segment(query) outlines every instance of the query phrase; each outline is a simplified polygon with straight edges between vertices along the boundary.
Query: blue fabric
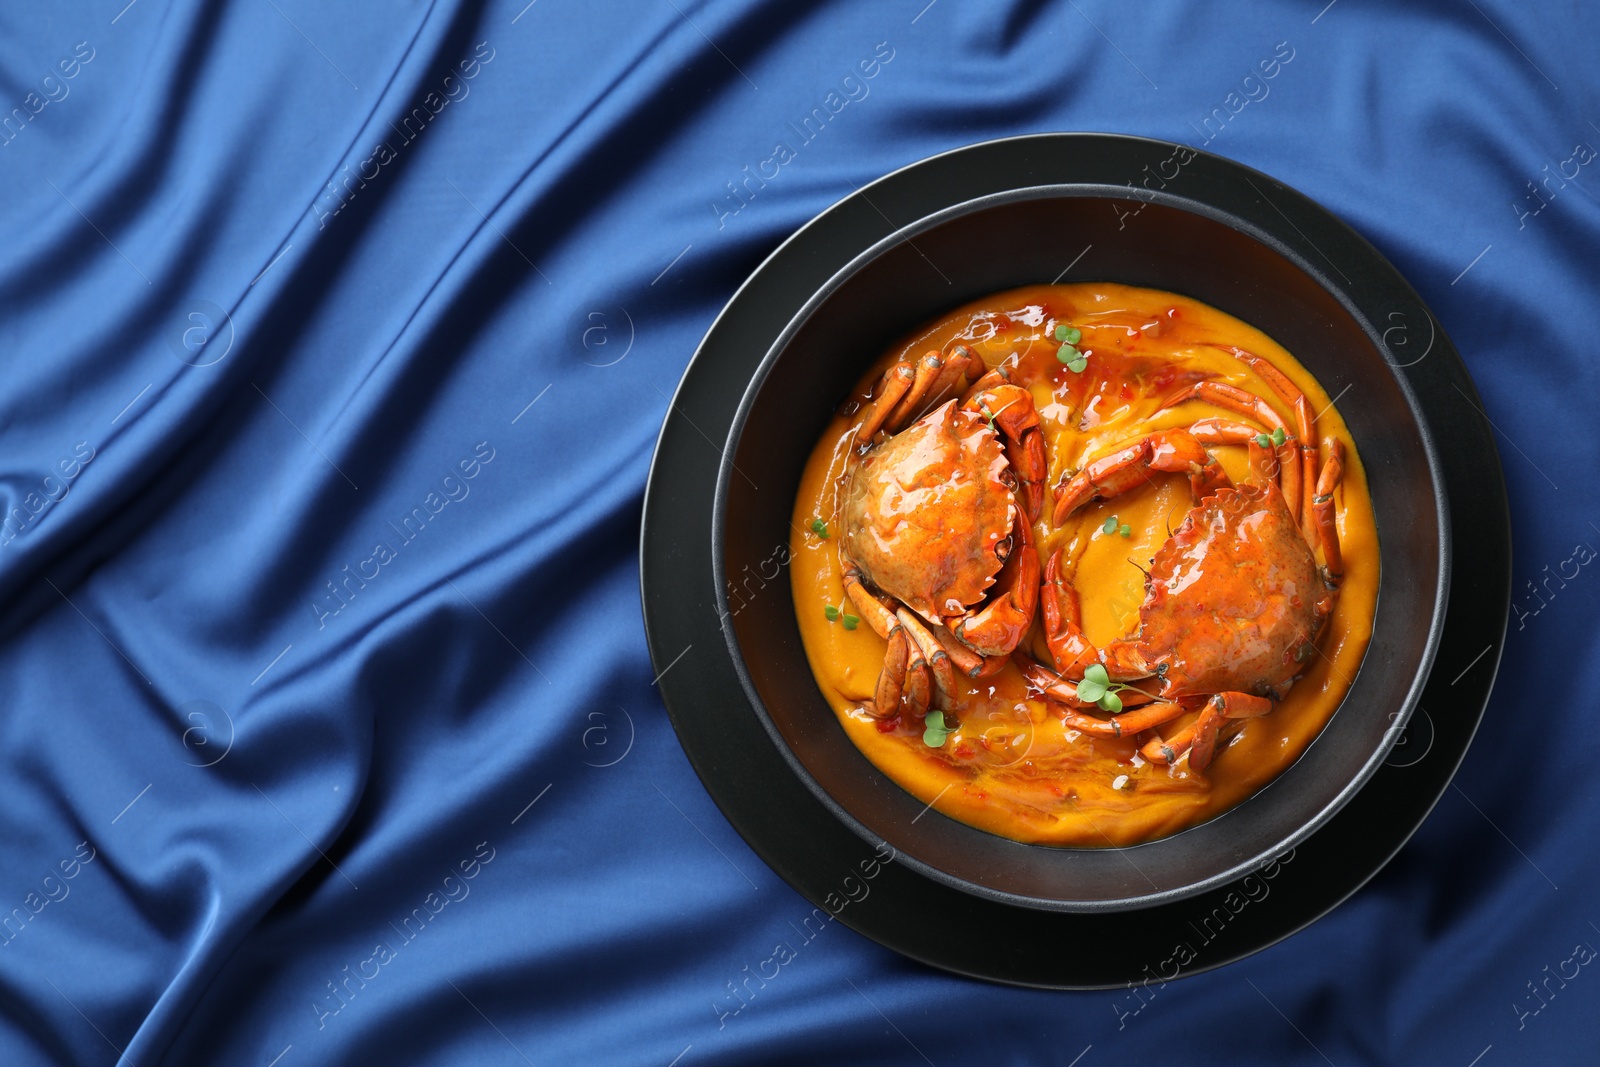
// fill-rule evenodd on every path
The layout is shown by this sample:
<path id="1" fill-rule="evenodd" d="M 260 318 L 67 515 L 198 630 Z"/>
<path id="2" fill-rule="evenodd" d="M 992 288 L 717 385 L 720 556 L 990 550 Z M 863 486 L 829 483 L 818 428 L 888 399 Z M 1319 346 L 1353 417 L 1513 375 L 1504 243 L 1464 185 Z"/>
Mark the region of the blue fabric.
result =
<path id="1" fill-rule="evenodd" d="M 1597 668 L 1596 362 L 1600 11 L 1583 5 L 1476 3 L 1067 4 L 638 2 L 348 5 L 286 0 L 215 5 L 100 0 L 88 5 L 11 5 L 0 13 L 0 542 L 0 1064 L 354 1064 L 1113 1063 L 1551 1063 L 1591 1057 L 1600 1033 L 1586 961 L 1600 943 L 1600 785 L 1590 769 Z M 931 972 L 832 923 L 738 1009 L 727 987 L 762 967 L 811 909 L 740 842 L 691 773 L 654 690 L 639 617 L 635 531 L 650 452 L 671 391 L 703 331 L 741 280 L 787 233 L 862 182 L 937 151 L 996 136 L 1074 128 L 1139 133 L 1218 150 L 1297 186 L 1359 228 L 1413 281 L 1463 350 L 1498 431 L 1515 517 L 1517 606 L 1499 688 L 1455 787 L 1391 867 L 1328 919 L 1247 962 L 1166 986 L 1153 1000 L 1012 990 Z"/>

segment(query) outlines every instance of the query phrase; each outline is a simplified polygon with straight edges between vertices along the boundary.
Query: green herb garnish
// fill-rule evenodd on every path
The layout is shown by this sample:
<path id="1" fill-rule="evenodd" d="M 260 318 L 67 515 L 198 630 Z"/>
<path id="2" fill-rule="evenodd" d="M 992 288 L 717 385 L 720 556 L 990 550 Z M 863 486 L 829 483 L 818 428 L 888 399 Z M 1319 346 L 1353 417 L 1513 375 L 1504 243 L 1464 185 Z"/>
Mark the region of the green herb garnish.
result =
<path id="1" fill-rule="evenodd" d="M 1258 434 L 1255 439 L 1257 444 L 1264 448 L 1275 447 L 1281 447 L 1288 438 L 1284 428 L 1280 426 L 1274 430 L 1272 434 Z"/>
<path id="2" fill-rule="evenodd" d="M 942 711 L 933 710 L 926 715 L 923 739 L 924 744 L 932 748 L 939 748 L 944 744 L 949 734 L 959 728 L 959 724 L 946 722 Z"/>
<path id="3" fill-rule="evenodd" d="M 1111 515 L 1101 527 L 1102 532 L 1107 536 L 1118 534 L 1125 538 L 1131 537 L 1131 526 L 1120 522 L 1116 515 Z"/>
<path id="4" fill-rule="evenodd" d="M 845 613 L 842 617 L 842 621 L 845 629 L 852 631 L 856 629 L 860 621 L 859 617 Z"/>
<path id="5" fill-rule="evenodd" d="M 826 618 L 830 621 L 838 619 L 841 613 L 838 608 L 830 604 L 824 607 L 824 613 Z"/>
<path id="6" fill-rule="evenodd" d="M 1105 667 L 1096 662 L 1087 668 L 1082 679 L 1077 683 L 1076 692 L 1079 699 L 1096 704 L 1101 710 L 1113 715 L 1120 713 L 1124 707 L 1118 691 L 1136 688 L 1120 683 L 1115 683 L 1111 681 Z"/>
<path id="7" fill-rule="evenodd" d="M 1088 667 L 1081 681 L 1077 683 L 1076 691 L 1079 699 L 1090 702 L 1098 701 L 1107 691 L 1110 683 L 1108 674 L 1103 664 L 1095 663 Z"/>
<path id="8" fill-rule="evenodd" d="M 827 524 L 821 518 L 815 518 L 810 525 L 810 529 L 818 536 L 823 539 L 828 539 L 829 533 Z"/>
<path id="9" fill-rule="evenodd" d="M 1087 356 L 1069 343 L 1060 345 L 1056 357 L 1060 363 L 1067 365 L 1068 369 L 1076 373 L 1080 373 L 1087 367 Z"/>
<path id="10" fill-rule="evenodd" d="M 1069 345 L 1076 345 L 1082 338 L 1081 330 L 1071 327 L 1064 323 L 1058 323 L 1053 332 L 1054 339 Z"/>

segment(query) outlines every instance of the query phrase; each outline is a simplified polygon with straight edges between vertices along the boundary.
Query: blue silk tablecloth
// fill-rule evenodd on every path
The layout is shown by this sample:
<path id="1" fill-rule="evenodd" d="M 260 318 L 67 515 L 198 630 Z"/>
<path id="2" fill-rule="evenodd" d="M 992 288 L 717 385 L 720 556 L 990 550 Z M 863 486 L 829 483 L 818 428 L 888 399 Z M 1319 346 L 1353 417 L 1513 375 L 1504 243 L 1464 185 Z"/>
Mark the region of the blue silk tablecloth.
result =
<path id="1" fill-rule="evenodd" d="M 1524 1064 L 1595 1061 L 1600 788 L 1593 770 L 1597 697 L 1600 238 L 1600 13 L 1591 5 L 1474 0 L 1203 3 L 755 3 L 690 0 L 332 3 L 87 0 L 0 12 L 0 887 L 0 1064 L 949 1064 Z M 859 185 L 927 155 L 989 137 L 1093 129 L 1173 139 L 1243 160 L 1308 193 L 1362 231 L 1411 279 L 1463 351 L 1496 429 L 1514 510 L 1516 603 L 1496 694 L 1455 786 L 1389 869 L 1324 921 L 1246 962 L 1165 986 L 1155 998 L 1021 991 L 943 975 L 899 957 L 836 923 L 800 939 L 810 907 L 742 844 L 691 772 L 652 685 L 637 594 L 637 531 L 647 466 L 668 399 L 700 336 L 740 282 L 785 235 Z"/>

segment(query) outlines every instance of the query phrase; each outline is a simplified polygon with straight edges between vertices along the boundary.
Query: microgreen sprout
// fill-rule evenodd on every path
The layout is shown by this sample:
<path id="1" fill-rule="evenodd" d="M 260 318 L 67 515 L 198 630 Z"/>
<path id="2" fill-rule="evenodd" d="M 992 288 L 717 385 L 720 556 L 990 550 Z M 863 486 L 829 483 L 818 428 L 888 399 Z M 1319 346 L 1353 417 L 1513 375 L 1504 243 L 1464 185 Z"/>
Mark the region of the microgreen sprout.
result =
<path id="1" fill-rule="evenodd" d="M 1108 673 L 1103 665 L 1097 663 L 1089 666 L 1085 672 L 1083 679 L 1077 684 L 1077 695 L 1080 700 L 1091 702 L 1098 701 L 1107 691 L 1110 683 Z"/>
<path id="2" fill-rule="evenodd" d="M 1056 341 L 1061 342 L 1056 357 L 1060 363 L 1065 364 L 1073 373 L 1080 373 L 1087 367 L 1087 353 L 1081 351 L 1076 347 L 1082 339 L 1082 331 L 1063 323 L 1057 323 L 1052 335 Z"/>
<path id="3" fill-rule="evenodd" d="M 1058 350 L 1056 357 L 1058 361 L 1064 364 L 1075 373 L 1080 373 L 1087 367 L 1087 355 L 1079 350 L 1071 343 L 1063 343 Z"/>
<path id="4" fill-rule="evenodd" d="M 1282 426 L 1275 428 L 1271 435 L 1263 433 L 1256 436 L 1255 440 L 1257 444 L 1264 448 L 1281 447 L 1289 437 Z"/>
<path id="5" fill-rule="evenodd" d="M 1111 515 L 1101 527 L 1102 532 L 1108 536 L 1118 534 L 1125 538 L 1130 538 L 1132 531 L 1131 526 L 1120 522 L 1116 515 Z"/>
<path id="6" fill-rule="evenodd" d="M 822 539 L 828 539 L 830 535 L 827 524 L 820 517 L 814 519 L 810 525 L 810 530 Z"/>
<path id="7" fill-rule="evenodd" d="M 989 427 L 992 432 L 998 433 L 995 423 L 996 417 L 1019 401 L 1014 400 L 999 409 L 998 411 L 991 412 L 986 404 L 980 404 L 980 408 L 981 412 L 988 421 Z"/>
<path id="8" fill-rule="evenodd" d="M 926 717 L 923 738 L 924 744 L 931 748 L 941 748 L 950 733 L 958 729 L 959 723 L 947 723 L 941 710 L 929 711 Z"/>
<path id="9" fill-rule="evenodd" d="M 860 618 L 841 609 L 831 604 L 826 604 L 824 608 L 824 615 L 830 621 L 842 621 L 846 630 L 855 630 L 860 622 Z"/>
<path id="10" fill-rule="evenodd" d="M 1077 683 L 1076 692 L 1079 699 L 1096 704 L 1101 710 L 1113 715 L 1120 713 L 1123 709 L 1123 702 L 1118 693 L 1129 690 L 1140 692 L 1136 687 L 1111 681 L 1105 667 L 1096 662 L 1087 668 L 1082 679 Z"/>

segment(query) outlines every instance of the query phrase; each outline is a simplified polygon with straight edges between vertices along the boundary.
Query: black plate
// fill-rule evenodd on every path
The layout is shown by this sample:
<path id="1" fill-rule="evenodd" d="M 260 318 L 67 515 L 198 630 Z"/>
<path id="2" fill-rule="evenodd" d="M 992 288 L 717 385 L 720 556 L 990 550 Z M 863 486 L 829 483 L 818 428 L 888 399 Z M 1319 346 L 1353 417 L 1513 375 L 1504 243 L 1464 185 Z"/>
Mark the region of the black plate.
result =
<path id="1" fill-rule="evenodd" d="M 1481 716 L 1502 644 L 1509 596 L 1509 533 L 1506 501 L 1494 447 L 1462 363 L 1417 296 L 1377 252 L 1326 212 L 1269 178 L 1227 161 L 1159 142 L 1094 135 L 1053 135 L 987 143 L 923 161 L 849 196 L 799 231 L 759 268 L 718 318 L 685 375 L 661 434 L 646 501 L 641 557 L 646 625 L 665 700 L 686 751 L 713 797 L 755 850 L 798 890 L 865 934 L 903 953 L 952 970 L 1005 981 L 1060 987 L 1102 986 L 1215 966 L 1263 947 L 1310 922 L 1369 879 L 1416 828 L 1447 784 Z M 1309 274 L 1357 319 L 1389 365 L 1399 369 L 1437 443 L 1448 514 L 1440 536 L 1453 532 L 1453 584 L 1449 609 L 1410 743 L 1291 857 L 1238 878 L 1258 852 L 1246 848 L 1234 857 L 1231 884 L 1137 911 L 1093 914 L 1037 910 L 1058 901 L 1034 891 L 1008 895 L 919 859 L 876 866 L 871 843 L 891 836 L 847 819 L 766 729 L 743 689 L 723 629 L 711 554 L 713 487 L 742 393 L 786 326 L 844 267 L 905 226 L 979 197 L 1029 196 L 1014 191 L 1063 184 L 1100 197 L 1128 190 L 1113 219 L 1121 226 L 1149 225 L 1167 210 L 1224 218 Z M 1080 260 L 1070 277 L 1140 280 L 1110 242 L 1107 261 Z M 787 575 L 759 566 L 746 594 L 788 607 Z M 1108 850 L 1100 855 L 1138 881 L 1137 850 Z M 787 513 L 794 485 L 773 483 L 763 507 Z M 1375 482 L 1378 475 L 1368 433 L 1356 439 Z M 1063 269 L 1092 240 L 1060 248 Z M 1185 160 L 1168 190 L 1159 190 L 1176 157 Z M 1397 526 L 1383 528 L 1386 568 Z M 940 311 L 978 293 L 952 292 Z M 959 826 L 931 812 L 919 821 Z M 1334 392 L 1337 388 L 1311 358 L 1306 360 Z M 1229 311 L 1232 301 L 1197 291 Z M 1430 737 L 1420 758 L 1422 725 Z M 914 323 L 895 321 L 890 334 Z"/>

